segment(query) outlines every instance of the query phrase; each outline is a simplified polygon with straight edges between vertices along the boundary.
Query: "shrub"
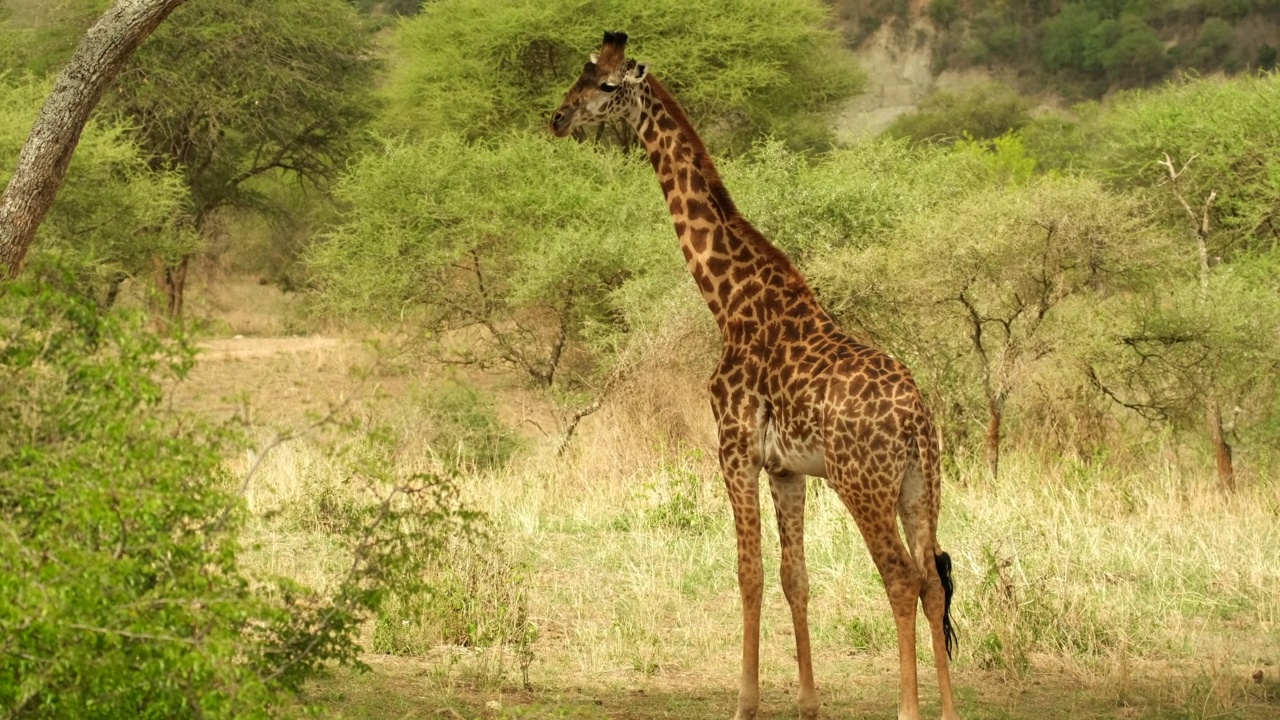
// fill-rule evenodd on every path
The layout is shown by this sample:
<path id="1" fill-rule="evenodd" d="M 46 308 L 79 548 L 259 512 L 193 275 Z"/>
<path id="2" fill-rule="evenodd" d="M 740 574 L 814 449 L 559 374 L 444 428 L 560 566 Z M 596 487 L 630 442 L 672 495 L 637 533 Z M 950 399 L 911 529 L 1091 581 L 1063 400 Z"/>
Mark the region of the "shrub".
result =
<path id="1" fill-rule="evenodd" d="M 1071 3 L 1063 7 L 1060 13 L 1044 21 L 1040 26 L 1041 38 L 1039 43 L 1042 63 L 1050 70 L 1069 70 L 1085 72 L 1090 69 L 1091 63 L 1086 44 L 1087 39 L 1102 20 L 1098 13 L 1079 3 Z"/>
<path id="2" fill-rule="evenodd" d="M 420 569 L 440 545 L 442 535 L 459 533 L 471 516 L 457 510 L 451 485 L 431 477 L 393 479 L 373 461 L 351 470 L 382 493 L 329 518 L 349 552 L 350 566 L 326 595 L 285 580 L 252 576 L 243 570 L 238 534 L 246 514 L 237 490 L 252 478 L 233 479 L 223 465 L 223 454 L 247 449 L 240 433 L 178 414 L 169 408 L 167 388 L 191 369 L 195 351 L 181 339 L 164 340 L 147 331 L 140 315 L 101 315 L 92 303 L 51 285 L 9 284 L 0 295 L 0 489 L 0 638 L 0 704 L 16 716 L 50 718 L 185 717 L 265 717 L 331 662 L 359 665 L 357 637 L 365 616 L 378 608 L 389 588 L 412 592 L 421 587 Z"/>
<path id="3" fill-rule="evenodd" d="M 47 287 L 11 284 L 4 293 L 0 343 L 0 410 L 5 416 L 0 425 L 0 507 L 5 531 L 0 536 L 0 596 L 0 634 L 7 638 L 0 659 L 0 703 L 24 717 L 119 717 L 127 714 L 231 716 L 259 712 L 298 679 L 270 653 L 266 637 L 287 618 L 252 592 L 236 565 L 235 529 L 241 512 L 221 463 L 221 449 L 235 443 L 229 434 L 197 424 L 180 424 L 163 412 L 163 383 L 179 378 L 191 367 L 193 351 L 183 343 L 167 344 L 144 331 L 137 320 L 99 316 L 95 307 Z M 245 635 L 263 637 L 263 643 L 244 643 Z"/>
<path id="4" fill-rule="evenodd" d="M 439 561 L 427 566 L 424 588 L 417 591 L 392 593 L 376 614 L 372 644 L 373 651 L 397 655 L 421 655 L 441 645 L 491 650 L 484 659 L 485 680 L 500 682 L 506 677 L 507 653 L 514 654 L 524 685 L 529 686 L 529 667 L 535 657 L 532 648 L 539 631 L 529 616 L 527 568 L 502 541 L 491 535 L 483 538 L 463 539 L 451 541 Z"/>
<path id="5" fill-rule="evenodd" d="M 977 139 L 993 139 L 1013 130 L 1018 130 L 1029 122 L 1028 102 L 1011 89 L 1002 85 L 991 83 L 975 86 L 958 93 L 938 92 L 926 99 L 915 113 L 899 117 L 885 132 L 889 137 L 908 138 L 918 142 L 941 142 L 949 144 L 964 135 Z"/>
<path id="6" fill-rule="evenodd" d="M 417 144 L 393 145 L 357 164 L 336 190 L 339 199 L 353 209 L 335 229 L 308 249 L 307 259 L 314 274 L 316 307 L 319 311 L 366 318 L 385 324 L 414 323 L 426 331 L 435 353 L 453 363 L 516 370 L 538 387 L 571 389 L 597 358 L 583 356 L 581 350 L 606 344 L 626 326 L 616 301 L 627 285 L 657 276 L 674 278 L 681 259 L 671 239 L 671 225 L 647 162 L 593 145 L 553 141 L 547 137 L 517 134 L 499 142 L 469 143 L 447 134 Z"/>
<path id="7" fill-rule="evenodd" d="M 1189 170 L 1177 182 L 1189 204 L 1198 209 L 1212 190 L 1218 194 L 1211 211 L 1211 252 L 1228 259 L 1236 252 L 1274 247 L 1275 229 L 1280 222 L 1280 184 L 1275 181 L 1275 169 L 1280 161 L 1280 128 L 1274 120 L 1275 108 L 1280 106 L 1280 75 L 1262 75 L 1228 80 L 1195 80 L 1124 95 L 1096 119 L 1093 135 L 1100 140 L 1089 145 L 1087 168 L 1124 186 L 1151 187 L 1157 201 L 1167 209 L 1170 220 L 1179 230 L 1188 226 L 1184 210 L 1167 189 L 1168 171 L 1157 165 L 1167 152 L 1178 167 L 1190 161 Z"/>
<path id="8" fill-rule="evenodd" d="M 504 425 L 497 416 L 495 403 L 491 397 L 461 382 L 451 380 L 438 385 L 426 400 L 428 421 L 432 428 L 430 444 L 435 452 L 450 466 L 456 469 L 491 469 L 505 464 L 519 447 L 519 436 Z"/>
<path id="9" fill-rule="evenodd" d="M 1231 24 L 1220 18 L 1207 18 L 1200 28 L 1187 60 L 1189 65 L 1201 70 L 1212 70 L 1221 66 L 1228 57 L 1233 47 L 1233 30 Z"/>
<path id="10" fill-rule="evenodd" d="M 927 9 L 927 13 L 932 21 L 940 27 L 947 28 L 960 17 L 960 8 L 957 0 L 932 0 Z"/>

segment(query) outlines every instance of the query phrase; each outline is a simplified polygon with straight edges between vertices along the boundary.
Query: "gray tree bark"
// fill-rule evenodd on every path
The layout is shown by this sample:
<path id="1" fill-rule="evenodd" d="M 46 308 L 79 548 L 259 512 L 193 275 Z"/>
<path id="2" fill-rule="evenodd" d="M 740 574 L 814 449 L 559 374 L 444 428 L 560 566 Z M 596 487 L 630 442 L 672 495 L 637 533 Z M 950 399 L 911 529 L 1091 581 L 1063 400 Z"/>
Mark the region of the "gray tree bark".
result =
<path id="1" fill-rule="evenodd" d="M 16 276 L 39 227 L 61 187 L 84 126 L 105 91 L 143 40 L 184 0 L 117 0 L 89 30 L 61 74 L 40 113 L 18 160 L 16 170 L 0 198 L 0 270 L 8 280 Z"/>

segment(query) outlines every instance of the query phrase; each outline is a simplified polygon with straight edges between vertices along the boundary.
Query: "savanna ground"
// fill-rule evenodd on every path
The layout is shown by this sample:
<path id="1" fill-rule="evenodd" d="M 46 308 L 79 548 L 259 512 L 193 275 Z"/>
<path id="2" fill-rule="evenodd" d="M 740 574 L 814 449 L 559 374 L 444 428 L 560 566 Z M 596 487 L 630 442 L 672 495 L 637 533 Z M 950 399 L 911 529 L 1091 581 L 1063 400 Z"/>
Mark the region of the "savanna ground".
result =
<path id="1" fill-rule="evenodd" d="M 458 478 L 467 501 L 489 517 L 487 539 L 456 548 L 439 570 L 450 601 L 392 602 L 365 631 L 368 673 L 340 670 L 311 686 L 308 694 L 340 718 L 725 718 L 731 716 L 737 692 L 740 620 L 730 516 L 712 453 L 714 433 L 699 368 L 676 361 L 643 373 L 582 424 L 567 453 L 555 456 L 554 421 L 545 403 L 504 378 L 472 376 L 521 447 L 506 463 L 459 465 Z M 954 666 L 959 708 L 965 718 L 1236 718 L 1250 720 L 1280 717 L 1280 493 L 1264 472 L 1248 476 L 1234 498 L 1215 491 L 1210 463 L 1201 456 L 1153 449 L 1141 467 L 1101 458 L 1045 460 L 1012 451 L 998 481 L 987 480 L 979 464 L 960 462 L 946 472 L 940 540 L 955 560 L 955 619 L 961 642 Z M 439 416 L 423 410 L 451 373 L 351 334 L 289 335 L 287 300 L 270 289 L 236 282 L 194 301 L 214 330 L 189 381 L 177 390 L 175 402 L 219 418 L 245 410 L 264 447 L 281 433 L 303 431 L 270 451 L 248 490 L 257 519 L 248 530 L 249 563 L 321 586 L 345 564 L 324 533 L 326 518 L 341 512 L 343 495 L 361 492 L 346 479 L 319 418 L 335 406 L 389 432 L 396 465 L 407 472 L 440 466 L 443 449 L 426 441 Z M 878 577 L 849 518 L 825 485 L 812 480 L 807 528 L 815 664 L 825 718 L 895 716 L 897 672 L 893 625 Z M 794 718 L 795 670 L 790 616 L 778 585 L 776 532 L 766 524 L 761 718 Z M 919 651 L 924 716 L 938 715 L 936 688 L 923 631 Z"/>

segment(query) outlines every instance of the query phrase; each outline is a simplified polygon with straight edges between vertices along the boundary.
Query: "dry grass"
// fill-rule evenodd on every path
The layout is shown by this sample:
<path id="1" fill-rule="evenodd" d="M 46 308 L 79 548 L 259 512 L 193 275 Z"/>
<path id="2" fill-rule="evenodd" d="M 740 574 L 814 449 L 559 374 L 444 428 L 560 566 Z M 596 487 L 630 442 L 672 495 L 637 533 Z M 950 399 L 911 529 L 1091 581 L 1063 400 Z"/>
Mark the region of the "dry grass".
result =
<path id="1" fill-rule="evenodd" d="M 730 516 L 712 451 L 714 434 L 700 376 L 682 367 L 653 368 L 584 422 L 567 456 L 554 457 L 551 441 L 533 432 L 514 461 L 462 474 L 467 501 L 490 516 L 500 560 L 465 561 L 476 606 L 505 612 L 518 604 L 535 628 L 529 691 L 521 689 L 517 642 L 443 645 L 412 657 L 370 656 L 371 675 L 340 674 L 313 689 L 315 696 L 350 717 L 707 717 L 731 712 L 738 665 L 739 614 Z M 941 540 L 956 562 L 960 706 L 969 718 L 1265 718 L 1280 715 L 1280 500 L 1276 479 L 1259 478 L 1229 499 L 1215 492 L 1209 464 L 1157 454 L 1139 469 L 1075 462 L 1046 464 L 1012 452 L 999 481 L 986 481 L 977 467 L 946 479 Z M 250 338 L 213 343 L 177 401 L 217 416 L 247 404 L 264 441 L 349 397 L 350 412 L 391 430 L 395 466 L 406 472 L 439 467 L 440 457 L 429 441 L 434 420 L 423 408 L 440 377 L 419 367 L 377 361 L 376 352 L 356 340 Z M 808 523 L 815 661 L 828 716 L 891 716 L 896 702 L 895 638 L 882 587 L 853 525 L 831 491 L 813 482 Z M 347 560 L 323 529 L 325 515 L 364 490 L 351 486 L 335 448 L 349 448 L 360 439 L 320 429 L 274 449 L 251 486 L 248 499 L 260 518 L 248 531 L 254 566 L 323 589 Z M 789 615 L 777 583 L 767 583 L 763 629 L 764 717 L 791 717 L 795 674 Z M 508 421 L 539 412 L 528 394 L 492 385 L 499 397 L 518 398 L 501 411 Z M 927 647 L 921 646 L 923 696 L 936 713 Z M 766 572 L 777 576 L 776 530 L 766 527 Z M 438 612 L 394 617 L 396 622 L 426 624 L 449 620 Z"/>

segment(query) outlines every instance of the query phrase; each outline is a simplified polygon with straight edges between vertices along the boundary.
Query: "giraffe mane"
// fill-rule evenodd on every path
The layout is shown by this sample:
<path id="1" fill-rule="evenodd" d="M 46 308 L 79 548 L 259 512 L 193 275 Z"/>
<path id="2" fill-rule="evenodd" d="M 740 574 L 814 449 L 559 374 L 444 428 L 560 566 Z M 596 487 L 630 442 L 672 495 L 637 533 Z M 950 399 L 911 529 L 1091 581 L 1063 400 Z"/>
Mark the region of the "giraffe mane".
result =
<path id="1" fill-rule="evenodd" d="M 741 236 L 743 240 L 752 246 L 782 270 L 788 279 L 811 293 L 806 281 L 796 269 L 788 257 L 742 216 L 724 184 L 706 147 L 682 107 L 652 73 L 647 73 L 646 79 L 655 96 L 677 124 L 687 139 L 699 162 L 710 192 L 724 213 L 727 221 Z"/>

